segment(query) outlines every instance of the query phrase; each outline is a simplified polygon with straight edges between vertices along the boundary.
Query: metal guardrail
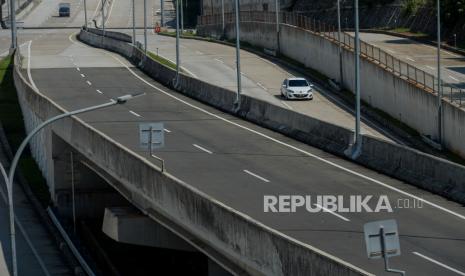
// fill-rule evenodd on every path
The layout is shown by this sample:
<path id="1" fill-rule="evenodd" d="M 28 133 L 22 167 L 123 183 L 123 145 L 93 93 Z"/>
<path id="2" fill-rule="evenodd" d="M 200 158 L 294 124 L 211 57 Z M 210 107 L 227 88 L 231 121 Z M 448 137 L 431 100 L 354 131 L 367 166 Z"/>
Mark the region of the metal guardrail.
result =
<path id="1" fill-rule="evenodd" d="M 438 81 L 437 77 L 395 57 L 380 48 L 365 42 L 361 40 L 360 44 L 362 57 L 382 67 L 393 74 L 431 93 L 438 94 Z M 280 23 L 298 27 L 310 31 L 339 45 L 337 27 L 303 15 L 299 13 L 282 12 L 279 17 L 281 19 Z M 241 22 L 259 22 L 273 24 L 276 22 L 276 14 L 272 12 L 241 11 L 240 16 Z M 465 102 L 465 89 L 462 89 L 451 83 L 447 83 L 443 81 L 442 87 L 443 91 L 443 98 L 447 99 L 451 102 L 455 103 L 462 107 L 462 102 Z M 222 23 L 222 14 L 216 14 L 214 15 L 205 15 L 198 18 L 199 25 L 217 25 Z M 340 42 L 342 46 L 353 51 L 355 44 L 355 38 L 347 33 L 342 32 Z M 234 13 L 225 13 L 225 24 L 235 23 L 235 17 Z"/>

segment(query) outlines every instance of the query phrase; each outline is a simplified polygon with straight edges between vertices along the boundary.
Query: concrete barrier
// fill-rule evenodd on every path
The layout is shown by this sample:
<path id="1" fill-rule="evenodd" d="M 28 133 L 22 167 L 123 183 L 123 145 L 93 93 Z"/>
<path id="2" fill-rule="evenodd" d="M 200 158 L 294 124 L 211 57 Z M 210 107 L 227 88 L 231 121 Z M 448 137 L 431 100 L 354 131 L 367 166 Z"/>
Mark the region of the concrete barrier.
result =
<path id="1" fill-rule="evenodd" d="M 97 35 L 102 36 L 105 34 L 107 37 L 131 43 L 132 41 L 132 36 L 128 35 L 123 33 L 105 30 L 105 32 L 104 33 L 102 29 L 88 28 L 87 31 L 93 33 Z"/>
<path id="2" fill-rule="evenodd" d="M 272 104 L 246 95 L 242 96 L 241 108 L 237 111 L 234 106 L 235 92 L 202 81 L 183 74 L 181 74 L 178 90 L 184 94 L 220 109 L 308 144 L 340 156 L 345 157 L 344 151 L 352 140 L 353 135 L 352 131 Z M 363 136 L 363 146 L 362 155 L 355 161 L 365 166 L 445 197 L 465 205 L 465 167 L 431 155 L 426 154 L 411 148 L 380 140 L 370 136 Z M 142 63 L 144 70 L 154 79 L 172 87 L 171 80 L 175 75 L 173 70 L 150 59 L 150 62 Z M 141 51 L 136 51 L 136 56 L 125 56 L 127 44 L 113 40 L 110 44 L 113 50 L 117 51 L 114 47 L 121 48 L 120 54 L 138 64 L 142 58 Z M 81 39 L 92 45 L 102 40 L 97 37 L 90 37 L 85 32 L 81 32 Z M 446 103 L 444 113 L 449 114 L 460 113 L 457 108 L 451 108 Z M 434 101 L 434 96 L 423 94 L 425 101 Z M 465 137 L 461 129 L 455 129 L 457 137 Z M 450 123 L 458 119 L 445 117 Z M 445 129 L 453 129 L 449 126 Z"/>
<path id="3" fill-rule="evenodd" d="M 161 173 L 160 169 L 75 116 L 61 120 L 43 131 L 44 144 L 31 144 L 32 150 L 52 160 L 51 147 L 43 146 L 52 143 L 50 136 L 57 135 L 81 154 L 93 162 L 95 166 L 117 181 L 110 184 L 143 212 L 149 215 L 160 214 L 195 236 L 195 242 L 202 242 L 204 247 L 210 247 L 241 268 L 243 274 L 258 275 L 326 275 L 330 276 L 355 275 L 372 275 L 364 271 L 324 252 L 295 240 L 252 219 L 226 206 L 184 182 L 167 173 Z M 27 129 L 29 131 L 47 118 L 63 113 L 63 109 L 38 91 L 31 87 L 22 74 L 20 67 L 15 67 L 14 78 L 20 104 L 26 119 L 33 118 Z M 156 68 L 158 76 L 171 73 L 169 68 L 151 63 L 147 58 L 140 60 L 141 56 L 137 49 L 129 50 L 127 43 L 109 38 L 103 38 L 82 30 L 80 39 L 94 45 L 100 45 L 122 54 L 133 53 L 127 57 L 142 64 L 147 72 L 154 72 Z M 184 85 L 197 85 L 195 89 L 204 89 L 203 97 L 218 95 L 216 88 L 182 75 Z M 224 90 L 220 97 L 215 98 L 216 104 L 221 105 L 227 110 L 234 93 Z M 49 174 L 54 168 L 40 167 L 45 169 L 44 174 Z M 170 82 L 169 77 L 161 80 Z M 194 93 L 191 89 L 185 89 L 190 93 Z M 151 64 L 156 67 L 147 68 Z M 226 100 L 226 105 L 221 101 Z"/>
<path id="4" fill-rule="evenodd" d="M 421 134 L 437 139 L 439 135 L 437 103 L 437 96 L 394 74 L 368 59 L 361 58 L 361 98 L 373 107 L 379 109 L 416 130 Z M 280 54 L 297 61 L 323 74 L 332 79 L 339 79 L 339 49 L 336 43 L 309 31 L 293 26 L 282 24 L 280 28 L 279 46 Z M 443 136 L 444 146 L 451 151 L 465 158 L 465 144 L 463 140 L 465 129 L 465 111 L 447 100 L 443 100 Z M 262 22 L 241 22 L 241 40 L 258 47 L 277 49 L 277 41 L 276 30 L 272 28 L 273 24 Z M 343 49 L 343 67 L 344 79 L 343 86 L 354 92 L 355 76 L 354 71 L 355 61 L 353 52 L 347 49 Z M 203 25 L 197 27 L 197 34 L 204 36 L 214 36 L 219 35 L 222 29 L 220 25 Z M 226 24 L 225 35 L 227 39 L 235 38 L 235 24 Z"/>

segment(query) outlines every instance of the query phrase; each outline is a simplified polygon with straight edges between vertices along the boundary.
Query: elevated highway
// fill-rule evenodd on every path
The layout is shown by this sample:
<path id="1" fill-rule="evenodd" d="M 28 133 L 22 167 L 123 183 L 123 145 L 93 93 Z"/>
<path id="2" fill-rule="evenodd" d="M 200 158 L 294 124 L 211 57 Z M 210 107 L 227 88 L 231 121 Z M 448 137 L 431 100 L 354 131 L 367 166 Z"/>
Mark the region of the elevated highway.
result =
<path id="1" fill-rule="evenodd" d="M 361 228 L 364 223 L 377 219 L 396 218 L 400 226 L 403 257 L 393 260 L 393 265 L 419 275 L 455 275 L 452 272 L 419 256 L 427 256 L 442 263 L 446 261 L 448 266 L 461 269 L 461 243 L 460 238 L 463 234 L 463 209 L 457 205 L 396 180 L 376 173 L 324 152 L 240 120 L 184 97 L 152 81 L 118 57 L 66 39 L 60 39 L 61 51 L 55 46 L 50 48 L 48 39 L 34 42 L 30 55 L 23 62 L 30 64 L 31 80 L 38 89 L 57 104 L 68 110 L 94 104 L 132 91 L 147 92 L 146 96 L 116 110 L 103 111 L 79 117 L 92 126 L 148 162 L 156 162 L 139 149 L 136 133 L 138 122 L 163 121 L 167 130 L 167 146 L 156 154 L 165 160 L 168 172 L 211 197 L 285 235 L 314 246 L 369 271 L 382 275 L 382 263 L 366 260 Z M 395 202 L 399 198 L 418 196 L 426 199 L 434 205 L 425 204 L 423 209 L 395 209 L 393 213 L 366 213 L 346 214 L 320 213 L 310 215 L 304 211 L 291 214 L 263 213 L 263 195 L 276 195 L 302 194 L 307 195 L 386 195 Z M 114 68 L 85 66 L 88 59 L 101 60 L 100 64 L 111 63 Z M 48 53 L 58 51 L 54 68 L 49 68 Z"/>
<path id="2" fill-rule="evenodd" d="M 110 52 L 90 47 L 76 40 L 74 30 L 28 31 L 20 35 L 25 43 L 20 50 L 24 56 L 22 74 L 27 81 L 60 108 L 69 110 L 104 102 L 127 93 L 146 92 L 146 96 L 138 98 L 123 106 L 77 117 L 89 128 L 67 121 L 50 130 L 88 159 L 93 169 L 113 176 L 114 188 L 125 194 L 118 181 L 133 189 L 131 200 L 142 210 L 141 202 L 150 201 L 140 195 L 149 194 L 163 204 L 163 198 L 148 188 L 152 180 L 142 178 L 143 172 L 155 179 L 177 179 L 186 187 L 239 216 L 244 217 L 280 236 L 304 247 L 318 248 L 354 270 L 358 268 L 377 275 L 384 275 L 382 262 L 367 260 L 364 246 L 362 228 L 364 223 L 380 219 L 397 219 L 401 235 L 402 256 L 392 260 L 392 265 L 413 275 L 465 275 L 463 259 L 465 211 L 462 206 L 403 182 L 355 164 L 344 159 L 245 121 L 184 96 L 152 80 L 122 57 Z M 394 208 L 394 213 L 347 213 L 323 212 L 311 214 L 301 210 L 295 213 L 264 213 L 263 202 L 265 195 L 371 195 L 378 197 L 385 195 L 396 205 L 402 200 L 413 200 L 418 197 L 426 201 L 422 208 Z M 252 55 L 246 54 L 251 69 L 245 69 L 247 92 L 283 106 L 283 101 L 275 96 L 273 88 L 277 79 L 291 74 Z M 186 60 L 186 69 L 214 84 L 216 79 L 231 79 L 231 74 L 217 74 L 208 80 L 208 67 L 199 64 L 215 64 L 216 72 L 231 72 L 231 55 L 225 47 L 211 46 L 211 52 L 219 52 L 205 58 L 199 51 L 208 46 L 199 42 L 182 42 L 191 60 Z M 157 161 L 139 148 L 138 123 L 160 121 L 165 123 L 166 147 L 155 153 L 166 161 L 167 174 L 159 176 Z M 299 111 L 314 115 L 321 112 L 305 111 L 310 104 L 325 106 L 327 111 L 333 109 L 334 121 L 350 126 L 350 114 L 322 96 L 313 103 L 286 103 Z M 235 238 L 235 225 L 212 212 L 210 226 L 229 230 L 222 235 L 214 236 L 209 242 L 214 245 L 216 240 Z M 119 156 L 107 152 L 103 159 L 99 159 L 105 150 L 99 144 L 83 149 L 88 133 L 95 139 L 103 139 L 118 149 Z M 158 44 L 163 54 L 170 58 L 172 39 L 151 37 L 150 48 L 155 51 Z M 192 239 L 205 240 L 196 227 L 188 228 L 192 217 L 177 217 L 174 221 L 192 235 Z M 189 210 L 203 210 L 186 198 L 172 207 L 189 214 Z M 260 67 L 266 68 L 274 80 L 266 80 L 267 74 L 252 74 Z M 114 19 L 109 16 L 109 24 L 122 24 L 125 19 L 122 14 Z M 280 251 L 271 251 L 274 255 L 270 262 L 279 260 Z M 125 8 L 122 4 L 114 7 L 113 14 L 119 14 L 117 7 Z M 247 253 L 255 252 L 261 248 L 248 248 Z M 167 190 L 177 187 L 169 181 Z M 224 245 L 218 241 L 217 251 Z M 224 248 L 224 252 L 232 252 L 232 248 Z M 266 89 L 257 87 L 259 81 Z M 207 221 L 209 213 L 203 209 Z M 261 241 L 247 241 L 255 245 Z M 93 131 L 79 133 L 84 129 Z M 161 193 L 163 185 L 158 182 Z M 243 232 L 236 234 L 243 238 Z M 31 110 L 38 113 L 46 111 Z"/>

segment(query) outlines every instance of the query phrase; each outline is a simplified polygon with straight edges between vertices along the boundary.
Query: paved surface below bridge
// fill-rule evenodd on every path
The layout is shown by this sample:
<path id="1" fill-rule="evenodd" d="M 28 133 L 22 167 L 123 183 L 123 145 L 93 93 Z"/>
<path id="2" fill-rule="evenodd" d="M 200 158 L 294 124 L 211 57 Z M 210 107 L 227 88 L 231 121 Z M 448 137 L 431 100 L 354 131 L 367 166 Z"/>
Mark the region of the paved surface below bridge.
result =
<path id="1" fill-rule="evenodd" d="M 231 207 L 287 235 L 312 245 L 376 274 L 384 276 L 382 261 L 367 261 L 362 232 L 363 224 L 374 220 L 394 218 L 398 221 L 401 235 L 402 257 L 392 259 L 392 266 L 406 271 L 412 275 L 464 275 L 463 253 L 465 228 L 465 212 L 463 207 L 409 185 L 359 166 L 322 151 L 243 121 L 182 96 L 149 79 L 135 68 L 128 68 L 121 57 L 70 40 L 65 36 L 54 38 L 54 43 L 50 43 L 50 38 L 42 38 L 32 43 L 31 60 L 31 76 L 40 91 L 68 110 L 103 102 L 129 92 L 147 92 L 146 96 L 134 100 L 125 105 L 81 116 L 85 120 L 126 147 L 155 163 L 157 162 L 139 149 L 137 137 L 138 122 L 163 121 L 166 128 L 166 147 L 155 154 L 166 160 L 167 171 Z M 394 208 L 394 212 L 368 213 L 332 213 L 328 212 L 310 213 L 303 211 L 292 213 L 265 213 L 263 209 L 263 195 L 312 195 L 314 201 L 317 195 L 341 195 L 347 203 L 352 195 L 372 195 L 376 198 L 386 194 Z M 89 61 L 89 53 L 95 55 L 92 59 L 113 60 L 114 67 L 93 67 Z M 420 208 L 401 209 L 407 201 L 412 206 L 415 202 L 411 196 L 418 196 L 428 201 Z M 50 69 L 46 57 L 52 52 L 60 61 L 53 64 L 64 64 L 60 67 Z M 28 65 L 27 54 L 23 64 Z M 60 52 L 56 45 L 63 47 Z"/>
<path id="2" fill-rule="evenodd" d="M 16 227 L 17 262 L 19 275 L 35 275 L 39 276 L 58 275 L 73 275 L 72 271 L 60 254 L 62 254 L 55 242 L 48 231 L 42 224 L 41 220 L 34 207 L 29 201 L 19 184 L 15 182 L 14 189 L 14 203 Z M 7 196 L 6 185 L 3 178 L 0 176 L 0 275 L 4 276 L 8 276 L 12 270 L 11 255 L 11 246 L 9 222 L 9 210 L 7 202 Z M 9 170 L 9 163 L 2 145 L 0 145 L 0 162 Z"/>

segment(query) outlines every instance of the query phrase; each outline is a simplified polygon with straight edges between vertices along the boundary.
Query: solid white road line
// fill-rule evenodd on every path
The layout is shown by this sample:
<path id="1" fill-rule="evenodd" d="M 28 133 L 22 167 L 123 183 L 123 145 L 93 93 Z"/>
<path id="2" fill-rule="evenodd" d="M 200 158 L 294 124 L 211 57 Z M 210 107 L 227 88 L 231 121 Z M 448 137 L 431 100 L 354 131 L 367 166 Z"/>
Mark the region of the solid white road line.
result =
<path id="1" fill-rule="evenodd" d="M 189 74 L 195 78 L 198 78 L 198 76 L 183 66 L 180 67 L 180 68 L 185 71 Z M 160 54 L 157 54 L 161 57 L 169 61 L 174 64 L 176 64 L 176 62 Z"/>
<path id="2" fill-rule="evenodd" d="M 448 76 L 453 80 L 459 82 L 460 80 L 452 76 Z"/>
<path id="3" fill-rule="evenodd" d="M 247 170 L 242 170 L 246 173 L 263 181 L 267 183 L 271 182 L 267 179 L 258 175 Z"/>
<path id="4" fill-rule="evenodd" d="M 4 52 L 0 53 L 0 56 L 4 56 L 9 54 L 9 50 L 4 50 Z"/>
<path id="5" fill-rule="evenodd" d="M 84 74 L 80 74 L 82 78 L 85 78 L 85 75 Z"/>
<path id="6" fill-rule="evenodd" d="M 420 253 L 416 252 L 412 252 L 413 254 L 418 256 L 433 263 L 438 265 L 442 267 L 459 275 L 465 276 L 465 272 L 460 271 L 444 264 L 431 258 L 424 255 Z"/>
<path id="7" fill-rule="evenodd" d="M 202 147 L 196 144 L 193 144 L 193 146 L 209 154 L 213 154 L 213 152 Z"/>
<path id="8" fill-rule="evenodd" d="M 0 54 L 0 57 L 8 55 L 10 52 L 10 50 L 4 50 L 4 52 Z M 24 42 L 24 43 L 18 46 L 18 47 L 22 47 L 28 43 L 29 42 Z"/>
<path id="9" fill-rule="evenodd" d="M 395 54 L 396 52 L 392 50 L 388 49 L 385 50 L 392 54 Z"/>
<path id="10" fill-rule="evenodd" d="M 31 50 L 32 40 L 30 40 L 28 46 L 28 61 L 27 74 L 31 85 L 37 90 L 39 90 L 38 89 L 32 77 L 31 70 L 31 61 L 32 57 Z"/>
<path id="11" fill-rule="evenodd" d="M 113 0 L 110 5 L 111 5 L 110 9 L 107 15 L 106 14 L 105 26 L 107 26 L 113 10 L 114 4 L 116 1 L 117 0 Z"/>
<path id="12" fill-rule="evenodd" d="M 164 131 L 167 133 L 171 133 L 171 131 L 165 128 L 164 127 Z"/>
<path id="13" fill-rule="evenodd" d="M 96 92 L 100 94 L 104 94 L 103 93 L 101 90 L 97 89 Z"/>
<path id="14" fill-rule="evenodd" d="M 414 62 L 416 61 L 412 58 L 408 57 L 405 58 L 410 61 Z"/>
<path id="15" fill-rule="evenodd" d="M 293 110 L 293 108 L 288 104 L 284 101 L 281 101 L 282 104 L 288 108 L 288 109 Z"/>
<path id="16" fill-rule="evenodd" d="M 223 61 L 217 58 L 213 59 L 221 63 L 225 63 Z"/>
<path id="17" fill-rule="evenodd" d="M 97 15 L 99 10 L 100 10 L 99 8 L 102 1 L 98 1 L 96 8 L 94 11 L 93 16 L 92 14 L 92 19 L 96 19 L 95 18 Z"/>
<path id="18" fill-rule="evenodd" d="M 86 81 L 89 86 L 91 86 L 93 84 L 89 81 Z"/>
<path id="19" fill-rule="evenodd" d="M 268 91 L 268 89 L 259 82 L 257 82 L 257 85 L 266 91 Z"/>
<path id="20" fill-rule="evenodd" d="M 320 208 L 329 213 L 345 221 L 350 222 L 350 220 L 343 216 L 322 206 L 319 204 L 313 204 L 316 206 L 319 208 Z"/>
<path id="21" fill-rule="evenodd" d="M 75 68 L 77 69 L 75 70 L 80 71 L 80 68 L 78 67 Z"/>
<path id="22" fill-rule="evenodd" d="M 435 70 L 438 69 L 431 66 L 427 65 L 426 67 L 431 70 Z"/>
<path id="23" fill-rule="evenodd" d="M 462 57 L 462 56 L 448 52 L 448 51 L 441 48 L 441 52 L 447 55 L 449 55 L 455 57 Z M 437 47 L 435 46 L 433 46 L 425 44 L 421 44 L 421 45 L 432 49 L 436 51 L 437 51 Z"/>
<path id="24" fill-rule="evenodd" d="M 143 117 L 141 115 L 135 112 L 130 110 L 129 112 L 135 116 L 138 117 Z"/>
<path id="25" fill-rule="evenodd" d="M 242 129 L 243 129 L 262 137 L 281 145 L 294 150 L 308 156 L 339 169 L 348 173 L 369 181 L 388 189 L 420 201 L 426 204 L 465 221 L 465 216 L 461 214 L 424 199 L 423 198 L 409 193 L 385 183 L 343 166 L 301 149 L 295 146 L 286 143 L 262 133 L 225 118 L 201 108 L 177 97 L 169 92 L 157 87 L 144 79 L 136 73 L 115 55 L 107 52 L 102 49 L 101 52 L 111 57 L 118 62 L 130 72 L 135 77 L 154 89 L 182 103 L 206 114 Z M 78 43 L 73 41 L 70 36 L 70 40 L 74 43 Z M 86 46 L 90 48 L 87 44 L 80 43 Z"/>

